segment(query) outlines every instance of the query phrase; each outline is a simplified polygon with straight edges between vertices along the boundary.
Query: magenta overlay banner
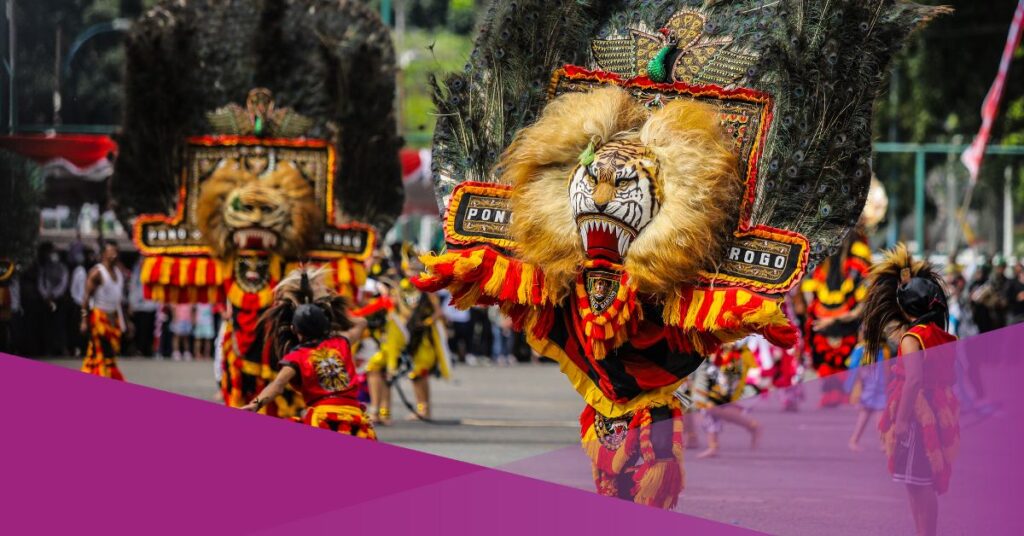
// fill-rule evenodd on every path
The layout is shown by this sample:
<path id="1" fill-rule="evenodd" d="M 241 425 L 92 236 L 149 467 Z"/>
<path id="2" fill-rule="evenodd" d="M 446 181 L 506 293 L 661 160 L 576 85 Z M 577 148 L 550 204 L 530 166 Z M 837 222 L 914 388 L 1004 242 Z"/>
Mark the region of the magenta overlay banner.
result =
<path id="1" fill-rule="evenodd" d="M 892 482 L 873 417 L 856 451 L 847 445 L 860 404 L 819 410 L 817 380 L 796 387 L 806 399 L 798 412 L 782 412 L 781 399 L 796 393 L 776 392 L 740 401 L 745 413 L 760 422 L 761 438 L 753 449 L 747 431 L 725 424 L 718 456 L 700 459 L 687 450 L 686 489 L 675 513 L 594 495 L 589 463 L 580 445 L 571 445 L 494 470 L 384 444 L 369 442 L 142 387 L 129 385 L 11 356 L 0 356 L 3 468 L 0 472 L 0 532 L 10 534 L 102 533 L 107 534 L 578 534 L 582 533 L 787 534 L 911 534 L 914 529 L 904 484 Z M 954 459 L 948 492 L 939 496 L 939 534 L 1024 534 L 1021 451 L 1024 446 L 1024 417 L 1019 386 L 1022 368 L 1016 353 L 1024 344 L 1024 329 L 1014 327 L 928 351 L 923 363 L 952 358 L 957 363 L 958 381 L 955 390 L 961 408 L 959 452 Z M 857 393 L 867 375 L 892 373 L 890 361 L 860 368 L 842 378 Z"/>
<path id="2" fill-rule="evenodd" d="M 686 488 L 677 510 L 683 513 L 772 534 L 801 535 L 902 535 L 916 532 L 904 484 L 893 482 L 877 426 L 881 411 L 873 412 L 860 442 L 852 449 L 849 443 L 863 400 L 836 408 L 818 408 L 819 380 L 736 402 L 746 415 L 760 422 L 760 438 L 752 449 L 748 431 L 725 422 L 718 456 L 702 460 L 697 455 L 700 449 L 686 450 Z M 948 492 L 938 496 L 938 534 L 1024 535 L 1024 492 L 1020 486 L 1024 478 L 1024 395 L 1019 385 L 1024 369 L 1019 354 L 1024 345 L 1024 326 L 1016 326 L 932 349 L 919 356 L 926 368 L 954 360 L 957 376 L 953 391 L 960 407 L 960 446 L 953 460 Z M 503 466 L 506 470 L 583 489 L 592 489 L 589 461 L 577 445 Z M 841 373 L 839 377 L 856 398 L 864 398 L 864 384 L 880 377 L 883 389 L 893 376 L 895 359 Z M 804 399 L 798 412 L 783 412 L 783 400 Z"/>
<path id="3" fill-rule="evenodd" d="M 0 471 L 0 534 L 390 534 L 445 535 L 561 534 L 681 530 L 696 534 L 750 534 L 745 530 L 702 519 L 651 509 L 542 481 L 236 410 L 189 398 L 91 376 L 50 365 L 4 355 L 0 357 L 0 403 L 7 409 L 0 418 L 2 467 Z"/>

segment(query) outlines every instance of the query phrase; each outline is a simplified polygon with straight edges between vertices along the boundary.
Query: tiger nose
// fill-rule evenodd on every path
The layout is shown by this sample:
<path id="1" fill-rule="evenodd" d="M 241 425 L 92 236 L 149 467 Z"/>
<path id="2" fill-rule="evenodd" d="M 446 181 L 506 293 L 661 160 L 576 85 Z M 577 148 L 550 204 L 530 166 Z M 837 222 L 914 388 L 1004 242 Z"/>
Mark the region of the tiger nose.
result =
<path id="1" fill-rule="evenodd" d="M 598 210 L 603 211 L 606 206 L 614 196 L 614 187 L 610 184 L 606 182 L 599 182 L 597 185 L 593 196 L 593 200 Z"/>

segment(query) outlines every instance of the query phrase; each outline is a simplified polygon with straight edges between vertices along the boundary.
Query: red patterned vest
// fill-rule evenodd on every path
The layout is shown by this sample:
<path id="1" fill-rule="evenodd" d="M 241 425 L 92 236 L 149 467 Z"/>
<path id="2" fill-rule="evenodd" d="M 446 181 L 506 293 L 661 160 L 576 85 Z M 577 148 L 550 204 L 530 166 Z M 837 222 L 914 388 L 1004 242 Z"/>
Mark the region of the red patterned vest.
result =
<path id="1" fill-rule="evenodd" d="M 293 381 L 293 387 L 300 391 L 307 405 L 312 406 L 323 403 L 359 406 L 355 381 L 356 370 L 349 343 L 346 339 L 339 337 L 325 340 L 319 343 L 305 344 L 285 356 L 280 364 L 294 367 L 300 373 Z"/>

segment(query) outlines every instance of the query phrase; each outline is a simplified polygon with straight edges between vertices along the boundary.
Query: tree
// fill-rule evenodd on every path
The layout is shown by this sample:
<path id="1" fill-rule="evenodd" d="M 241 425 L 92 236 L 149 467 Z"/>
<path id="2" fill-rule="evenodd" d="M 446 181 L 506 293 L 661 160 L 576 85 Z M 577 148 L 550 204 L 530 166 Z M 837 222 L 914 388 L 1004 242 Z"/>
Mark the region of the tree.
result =
<path id="1" fill-rule="evenodd" d="M 29 262 L 33 256 L 39 229 L 39 205 L 42 197 L 43 183 L 40 171 L 37 166 L 30 161 L 12 153 L 0 150 L 0 214 L 4 214 L 4 222 L 0 227 L 0 260 L 12 260 L 18 262 Z"/>
<path id="2" fill-rule="evenodd" d="M 981 105 L 995 75 L 1017 0 L 994 0 L 983 2 L 968 0 L 918 0 L 922 3 L 951 5 L 955 10 L 953 14 L 937 18 L 921 31 L 896 60 L 889 87 L 897 94 L 883 95 L 876 104 L 875 139 L 882 141 L 917 142 L 970 142 L 980 126 Z M 993 128 L 992 144 L 1017 144 L 1024 138 L 1024 62 L 1018 60 L 1011 66 L 1000 116 Z M 875 164 L 876 172 L 898 202 L 895 206 L 898 218 L 913 212 L 913 155 L 879 155 Z M 981 172 L 974 206 L 998 206 L 1002 189 L 1004 160 L 988 156 Z M 936 155 L 928 158 L 928 166 L 945 166 L 947 156 Z M 998 210 L 989 210 L 986 217 L 998 217 Z M 962 186 L 966 172 L 958 166 Z M 928 206 L 929 213 L 935 213 L 935 206 Z"/>
<path id="3" fill-rule="evenodd" d="M 59 31 L 61 64 L 65 61 L 73 40 L 92 25 L 111 21 L 116 18 L 137 16 L 143 9 L 155 4 L 155 0 L 23 0 L 16 2 L 17 60 L 18 67 L 16 85 L 19 124 L 49 125 L 54 121 L 53 95 L 57 85 L 59 67 L 55 64 L 57 57 L 57 40 Z M 121 83 L 124 59 L 123 33 L 105 33 L 95 37 L 84 44 L 74 58 L 69 73 L 60 73 L 60 90 L 62 95 L 61 118 L 63 122 L 112 125 L 119 123 L 123 98 Z M 3 124 L 7 123 L 8 111 L 5 106 L 2 112 Z"/>

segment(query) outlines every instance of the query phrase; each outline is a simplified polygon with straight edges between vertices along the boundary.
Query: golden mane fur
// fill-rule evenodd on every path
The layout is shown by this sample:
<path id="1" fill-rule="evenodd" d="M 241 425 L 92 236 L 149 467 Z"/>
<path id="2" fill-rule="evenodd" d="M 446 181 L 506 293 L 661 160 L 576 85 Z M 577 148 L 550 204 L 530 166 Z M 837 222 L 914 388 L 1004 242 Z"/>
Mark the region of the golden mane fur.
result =
<path id="1" fill-rule="evenodd" d="M 661 210 L 632 244 L 623 263 L 636 289 L 643 293 L 667 294 L 702 270 L 713 270 L 724 240 L 734 228 L 738 212 L 741 184 L 737 174 L 735 157 L 721 132 L 714 108 L 689 100 L 675 100 L 651 114 L 624 90 L 612 87 L 585 93 L 569 93 L 551 101 L 535 124 L 519 133 L 501 159 L 495 171 L 500 182 L 513 185 L 511 235 L 520 247 L 519 256 L 543 269 L 550 291 L 561 297 L 570 287 L 585 257 L 568 198 L 567 185 L 581 153 L 593 142 L 596 148 L 615 139 L 642 142 L 657 159 L 658 175 L 653 186 L 660 196 Z"/>
<path id="2" fill-rule="evenodd" d="M 201 184 L 197 214 L 198 226 L 206 242 L 220 258 L 228 258 L 236 252 L 237 247 L 232 240 L 233 231 L 242 227 L 237 224 L 233 225 L 228 221 L 229 199 L 237 193 L 242 201 L 249 204 L 266 205 L 278 209 L 272 214 L 263 213 L 263 218 L 246 220 L 253 226 L 261 227 L 274 232 L 279 237 L 273 252 L 287 256 L 295 256 L 302 253 L 319 231 L 321 223 L 312 187 L 289 161 L 280 163 L 277 168 L 261 178 L 246 169 L 237 160 L 226 160 Z"/>

